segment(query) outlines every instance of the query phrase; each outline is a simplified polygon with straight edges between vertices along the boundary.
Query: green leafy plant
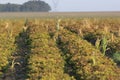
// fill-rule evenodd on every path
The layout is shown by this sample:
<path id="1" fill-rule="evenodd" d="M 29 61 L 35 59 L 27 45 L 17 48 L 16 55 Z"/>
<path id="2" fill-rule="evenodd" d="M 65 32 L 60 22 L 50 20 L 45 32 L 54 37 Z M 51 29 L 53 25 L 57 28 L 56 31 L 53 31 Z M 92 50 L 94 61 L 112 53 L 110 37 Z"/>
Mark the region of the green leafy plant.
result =
<path id="1" fill-rule="evenodd" d="M 108 45 L 106 37 L 103 37 L 101 43 L 101 49 L 104 56 L 105 54 L 105 53 L 107 49 L 107 45 Z"/>
<path id="2" fill-rule="evenodd" d="M 113 58 L 115 62 L 120 63 L 120 52 L 117 52 L 113 54 Z"/>

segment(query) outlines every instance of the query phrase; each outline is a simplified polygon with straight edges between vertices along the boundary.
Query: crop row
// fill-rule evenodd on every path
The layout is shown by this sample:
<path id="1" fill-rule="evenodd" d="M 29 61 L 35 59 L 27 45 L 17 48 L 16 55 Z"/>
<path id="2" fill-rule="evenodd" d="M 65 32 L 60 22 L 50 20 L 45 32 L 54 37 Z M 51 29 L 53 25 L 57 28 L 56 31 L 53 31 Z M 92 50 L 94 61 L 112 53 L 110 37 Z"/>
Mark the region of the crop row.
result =
<path id="1" fill-rule="evenodd" d="M 70 32 L 66 30 L 61 30 L 59 33 L 59 45 L 68 60 L 68 64 L 73 68 L 70 69 L 73 69 L 68 71 L 72 71 L 75 75 L 73 75 L 77 78 L 75 79 L 81 80 L 79 79 L 86 80 L 92 80 L 96 79 L 99 80 L 103 79 L 108 80 L 112 79 L 117 80 L 119 79 L 119 74 L 117 72 L 118 70 L 114 62 L 110 59 L 102 55 L 100 51 L 99 53 L 99 50 L 97 50 L 90 44 L 86 41 L 80 38 L 78 37 L 80 36 L 74 35 L 76 34 Z"/>
<path id="2" fill-rule="evenodd" d="M 11 22 L 7 23 L 3 22 L 5 21 L 0 21 L 0 29 L 1 27 L 0 32 L 0 78 L 4 78 L 8 75 L 9 75 L 13 74 L 12 73 L 13 72 L 11 71 L 11 74 L 9 71 L 11 70 L 12 70 L 12 68 L 13 57 L 11 56 L 15 53 L 16 47 L 15 43 L 14 45 L 15 40 L 15 36 L 18 35 L 20 29 L 14 26 L 17 26 L 15 25 L 13 26 Z M 16 32 L 17 29 L 18 32 Z M 9 72 L 9 73 L 10 74 L 6 74 L 8 73 Z"/>
<path id="3" fill-rule="evenodd" d="M 15 65 L 19 64 L 16 62 L 16 57 L 14 55 L 18 52 L 16 52 L 18 48 L 17 46 L 18 46 L 16 43 L 16 35 L 17 37 L 22 29 L 23 23 L 25 21 L 15 20 L 10 20 L 12 19 L 8 20 L 10 19 L 5 20 L 1 19 L 0 22 L 0 29 L 1 27 L 0 32 L 0 79 L 10 79 L 14 80 L 15 78 L 15 72 L 17 72 L 13 69 L 15 69 Z"/>
<path id="4" fill-rule="evenodd" d="M 29 28 L 30 32 L 30 37 L 32 41 L 31 46 L 31 52 L 29 60 L 29 70 L 30 68 L 29 75 L 29 79 L 32 80 L 59 80 L 73 80 L 74 78 L 69 76 L 68 74 L 64 73 L 64 61 L 61 55 L 61 53 L 59 49 L 57 47 L 54 41 L 50 37 L 47 31 L 44 27 L 43 25 L 43 27 L 35 25 L 33 25 L 33 26 Z"/>
<path id="5" fill-rule="evenodd" d="M 6 76 L 7 74 L 7 79 L 16 80 L 22 79 L 35 80 L 118 80 L 120 79 L 119 75 L 120 71 L 116 65 L 113 61 L 113 60 L 105 56 L 100 52 L 104 52 L 103 48 L 105 47 L 106 53 L 106 54 L 110 53 L 110 54 L 114 52 L 114 53 L 119 54 L 119 46 L 120 41 L 119 34 L 119 19 L 111 20 L 113 19 L 91 19 L 87 18 L 89 19 L 65 19 L 60 21 L 60 20 L 56 21 L 56 19 L 32 19 L 24 21 L 23 19 L 17 20 L 0 20 L 0 74 L 0 79 Z M 115 60 L 119 62 L 119 57 Z M 90 42 L 96 46 L 92 45 L 88 42 Z M 98 47 L 100 47 L 99 51 Z M 24 28 L 23 26 L 24 23 Z M 100 43 L 99 41 L 100 38 Z M 98 45 L 97 43 L 98 40 Z M 114 55 L 117 56 L 119 55 Z"/>
<path id="6" fill-rule="evenodd" d="M 75 20 L 73 25 L 72 21 L 70 24 L 65 25 L 65 28 L 77 34 L 84 39 L 96 46 L 98 50 L 99 49 L 102 53 L 104 53 L 108 56 L 114 59 L 116 63 L 117 62 L 119 65 L 120 61 L 120 53 L 119 55 L 120 51 L 119 49 L 120 41 L 120 34 L 119 21 L 117 20 L 108 19 L 110 20 L 104 19 L 84 19 L 79 21 L 76 21 L 75 23 Z M 103 39 L 106 39 L 106 50 L 104 51 L 100 48 L 103 47 L 101 43 L 102 43 Z M 62 25 L 62 22 L 61 23 Z"/>

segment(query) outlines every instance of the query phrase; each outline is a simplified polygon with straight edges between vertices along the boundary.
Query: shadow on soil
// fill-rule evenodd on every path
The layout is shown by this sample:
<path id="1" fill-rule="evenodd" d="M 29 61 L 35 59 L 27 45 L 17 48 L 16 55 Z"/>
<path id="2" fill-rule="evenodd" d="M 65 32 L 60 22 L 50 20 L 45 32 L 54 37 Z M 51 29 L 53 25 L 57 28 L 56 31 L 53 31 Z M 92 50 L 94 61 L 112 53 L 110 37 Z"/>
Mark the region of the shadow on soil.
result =
<path id="1" fill-rule="evenodd" d="M 30 44 L 31 46 L 31 39 L 29 37 L 29 30 L 24 30 L 20 33 L 19 34 L 16 38 L 15 44 L 17 45 L 17 49 L 16 54 L 13 55 L 15 59 L 14 60 L 15 66 L 14 64 L 15 78 L 17 80 L 26 80 L 27 78 L 27 74 L 28 68 L 27 67 L 28 63 L 28 59 L 31 51 Z"/>
<path id="2" fill-rule="evenodd" d="M 19 33 L 18 37 L 17 35 L 15 39 L 16 49 L 15 53 L 12 55 L 12 58 L 9 64 L 10 67 L 9 68 L 4 74 L 4 77 L 1 79 L 0 80 L 26 80 L 28 78 L 28 74 L 27 76 L 29 70 L 28 67 L 28 60 L 30 55 L 31 49 L 31 45 L 30 47 L 31 43 L 31 40 L 29 36 L 29 30 L 24 30 L 20 33 Z"/>

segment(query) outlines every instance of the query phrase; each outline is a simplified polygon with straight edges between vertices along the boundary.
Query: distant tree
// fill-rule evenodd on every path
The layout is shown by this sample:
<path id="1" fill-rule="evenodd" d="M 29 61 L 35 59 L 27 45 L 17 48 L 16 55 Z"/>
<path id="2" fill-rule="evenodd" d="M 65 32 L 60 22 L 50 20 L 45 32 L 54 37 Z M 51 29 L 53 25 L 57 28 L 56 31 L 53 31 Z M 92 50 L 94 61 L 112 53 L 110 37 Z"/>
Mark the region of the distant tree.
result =
<path id="1" fill-rule="evenodd" d="M 31 0 L 33 1 L 29 1 L 25 3 L 21 6 L 21 11 L 36 11 L 34 12 L 39 11 L 46 12 L 51 10 L 50 6 L 46 3 L 44 1 L 36 0 Z"/>
<path id="2" fill-rule="evenodd" d="M 0 4 L 0 12 L 19 12 L 17 11 L 21 12 L 19 11 L 26 12 L 32 12 L 30 11 L 35 12 L 47 12 L 51 10 L 51 8 L 48 4 L 43 1 L 39 0 L 30 0 L 32 1 L 25 2 L 25 3 L 21 5 L 17 4 L 10 4 L 12 3 L 4 4 Z"/>
<path id="3" fill-rule="evenodd" d="M 20 11 L 20 5 L 14 4 L 7 3 L 9 4 L 0 4 L 0 11 L 5 12 L 16 12 Z"/>

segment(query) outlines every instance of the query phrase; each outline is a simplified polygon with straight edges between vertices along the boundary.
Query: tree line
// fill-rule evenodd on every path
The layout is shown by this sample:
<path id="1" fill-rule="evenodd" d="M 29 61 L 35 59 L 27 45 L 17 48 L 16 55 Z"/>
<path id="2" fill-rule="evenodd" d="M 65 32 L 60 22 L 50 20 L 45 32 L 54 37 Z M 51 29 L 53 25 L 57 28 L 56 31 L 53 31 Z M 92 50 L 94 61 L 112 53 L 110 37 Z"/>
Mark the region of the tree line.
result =
<path id="1" fill-rule="evenodd" d="M 44 1 L 36 0 L 31 0 L 33 1 L 29 1 L 24 3 L 20 5 L 21 4 L 13 4 L 9 3 L 5 4 L 0 4 L 0 12 L 47 12 L 51 10 L 51 6 L 50 8 L 49 4 L 45 3 Z"/>

